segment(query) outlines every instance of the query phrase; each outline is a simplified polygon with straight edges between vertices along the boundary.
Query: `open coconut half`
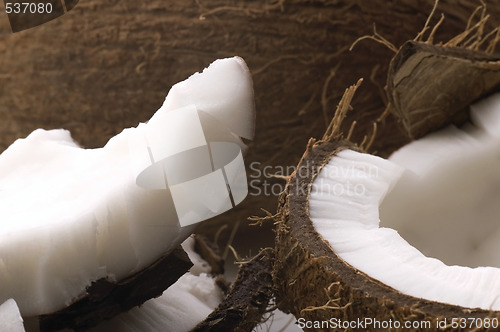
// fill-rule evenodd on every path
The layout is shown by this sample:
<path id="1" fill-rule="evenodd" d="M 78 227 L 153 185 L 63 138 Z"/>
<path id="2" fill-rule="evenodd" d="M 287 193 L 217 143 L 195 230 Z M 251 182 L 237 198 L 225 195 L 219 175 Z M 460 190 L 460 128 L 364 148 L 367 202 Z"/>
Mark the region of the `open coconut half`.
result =
<path id="1" fill-rule="evenodd" d="M 131 279 L 135 274 L 147 272 L 150 265 L 161 265 L 158 260 L 169 253 L 191 234 L 195 223 L 221 213 L 242 200 L 246 194 L 239 186 L 228 188 L 241 177 L 241 151 L 244 145 L 239 137 L 252 138 L 254 130 L 254 109 L 252 80 L 245 62 L 238 57 L 216 61 L 207 69 L 172 87 L 163 105 L 147 123 L 125 130 L 99 149 L 82 149 L 72 140 L 67 130 L 36 130 L 24 139 L 19 139 L 0 155 L 0 304 L 11 298 L 16 301 L 23 316 L 35 316 L 56 312 L 87 296 L 87 290 L 97 280 L 97 288 Z M 189 190 L 192 183 L 205 176 L 210 177 L 202 188 L 193 194 Z M 204 193 L 212 198 L 204 206 L 197 201 Z M 207 188 L 207 183 L 215 185 Z"/>
<path id="2" fill-rule="evenodd" d="M 320 142 L 311 141 L 303 157 L 280 199 L 274 280 L 280 308 L 297 316 L 299 326 L 308 330 L 375 330 L 379 329 L 410 330 L 496 330 L 500 325 L 500 268 L 498 250 L 500 227 L 498 222 L 500 194 L 500 110 L 499 95 L 495 95 L 471 108 L 471 123 L 460 127 L 450 126 L 404 146 L 387 159 L 366 153 L 350 142 L 326 137 Z M 352 86 L 345 95 L 352 97 Z M 349 108 L 349 97 L 347 103 L 343 109 Z"/>
<path id="3" fill-rule="evenodd" d="M 329 244 L 337 255 L 354 268 L 402 293 L 434 301 L 487 310 L 500 310 L 500 257 L 498 249 L 500 242 L 500 225 L 498 221 L 500 196 L 500 136 L 493 136 L 476 127 L 477 132 L 468 133 L 455 127 L 449 127 L 407 145 L 394 153 L 388 160 L 350 149 L 339 151 L 323 167 L 313 182 L 309 197 L 309 212 L 314 227 Z M 496 112 L 488 117 L 477 108 L 474 114 L 492 127 L 500 128 L 500 122 L 497 113 L 500 108 L 498 103 L 493 106 Z M 479 267 L 449 266 L 456 264 Z M 428 258 L 417 249 L 427 253 Z"/>

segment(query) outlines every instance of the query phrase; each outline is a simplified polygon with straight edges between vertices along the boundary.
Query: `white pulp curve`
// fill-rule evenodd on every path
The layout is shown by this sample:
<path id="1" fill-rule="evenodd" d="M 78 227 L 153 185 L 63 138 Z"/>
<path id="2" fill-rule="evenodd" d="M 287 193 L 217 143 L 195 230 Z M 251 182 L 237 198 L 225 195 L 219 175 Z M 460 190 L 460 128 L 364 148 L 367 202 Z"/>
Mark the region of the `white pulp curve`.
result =
<path id="1" fill-rule="evenodd" d="M 162 113 L 175 111 L 174 107 L 190 106 L 224 121 L 222 127 L 208 126 L 205 134 L 215 136 L 222 128 L 231 130 L 218 136 L 232 136 L 233 142 L 242 143 L 237 136 L 253 138 L 254 112 L 252 80 L 248 68 L 240 57 L 215 61 L 210 67 L 173 87 L 164 104 L 147 123 L 125 130 L 111 139 L 102 149 L 81 149 L 72 139 L 67 130 L 36 130 L 24 139 L 19 139 L 0 155 L 0 303 L 10 298 L 16 299 L 23 317 L 53 312 L 65 307 L 83 294 L 92 281 L 105 277 L 118 280 L 147 266 L 180 243 L 191 234 L 194 226 L 180 227 L 168 190 L 150 190 L 139 187 L 136 183 L 138 157 L 131 148 L 143 144 L 143 132 L 153 128 L 161 129 Z M 192 123 L 186 123 L 184 128 L 177 128 L 180 133 L 190 133 Z"/>
<path id="2" fill-rule="evenodd" d="M 495 190 L 494 208 L 500 198 L 497 190 L 500 184 L 500 140 L 497 135 L 500 124 L 500 96 L 496 95 L 472 108 L 472 118 L 477 128 L 469 128 L 459 134 L 457 128 L 449 128 L 426 139 L 431 142 L 415 141 L 397 152 L 388 160 L 350 150 L 341 151 L 325 165 L 314 181 L 309 200 L 309 210 L 314 227 L 330 245 L 337 255 L 350 265 L 400 292 L 419 298 L 471 308 L 481 308 L 487 310 L 500 310 L 500 268 L 487 266 L 473 268 L 455 265 L 450 266 L 435 258 L 427 257 L 401 237 L 396 230 L 380 226 L 385 220 L 380 221 L 379 209 L 392 204 L 403 210 L 409 206 L 398 206 L 406 198 L 412 198 L 415 193 L 407 194 L 401 188 L 408 185 L 420 186 L 419 182 L 436 183 L 438 188 L 451 186 L 457 181 L 456 177 L 462 174 L 460 181 L 467 181 L 467 175 L 459 172 L 475 170 L 472 181 L 485 181 L 487 191 L 468 190 L 464 195 L 467 200 Z M 417 202 L 431 204 L 447 191 L 443 190 L 435 196 L 430 195 Z M 491 220 L 484 228 L 486 232 L 499 232 L 498 224 Z M 462 238 L 471 236 L 470 232 L 465 230 Z M 483 106 L 495 110 L 482 112 Z M 485 233 L 481 226 L 477 226 L 479 233 Z M 456 230 L 457 237 L 461 232 L 459 224 Z M 460 192 L 451 194 L 463 198 Z M 443 208 L 440 204 L 435 203 L 437 208 Z M 495 244 L 487 243 L 489 249 Z M 421 210 L 429 205 L 420 205 Z M 496 229 L 487 229 L 492 224 Z M 499 242 L 497 237 L 495 241 L 497 248 Z M 430 189 L 422 184 L 422 189 Z M 393 224 L 399 226 L 397 219 Z M 438 173 L 433 175 L 437 167 Z"/>

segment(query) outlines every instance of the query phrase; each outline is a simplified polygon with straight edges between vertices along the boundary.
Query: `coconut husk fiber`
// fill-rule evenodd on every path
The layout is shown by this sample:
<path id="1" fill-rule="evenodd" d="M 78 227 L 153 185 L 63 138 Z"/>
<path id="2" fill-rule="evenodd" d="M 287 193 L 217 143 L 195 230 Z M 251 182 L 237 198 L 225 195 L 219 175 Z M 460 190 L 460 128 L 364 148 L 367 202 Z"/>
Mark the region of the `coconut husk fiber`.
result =
<path id="1" fill-rule="evenodd" d="M 84 147 L 98 147 L 123 129 L 147 120 L 158 109 L 171 86 L 205 67 L 216 58 L 238 55 L 244 58 L 253 74 L 257 112 L 256 135 L 245 158 L 247 166 L 256 161 L 256 167 L 296 165 L 309 138 L 320 136 L 326 128 L 345 87 L 361 77 L 366 78 L 352 106 L 356 109 L 363 109 L 352 137 L 354 141 L 361 141 L 366 133 L 372 130 L 371 122 L 386 105 L 384 90 L 387 70 L 393 51 L 371 40 L 361 41 L 349 52 L 349 47 L 360 36 L 373 34 L 373 27 L 394 45 L 400 45 L 421 29 L 433 7 L 433 0 L 367 1 L 360 0 L 340 1 L 315 0 L 243 1 L 234 0 L 146 1 L 87 0 L 78 3 L 70 12 L 41 26 L 12 34 L 6 14 L 0 18 L 0 152 L 18 138 L 24 137 L 37 128 L 65 128 L 71 130 L 73 137 Z M 236 208 L 203 225 L 205 233 L 213 234 L 224 223 L 232 227 L 238 220 L 244 226 L 249 216 L 261 213 L 260 208 L 274 211 L 278 195 L 257 195 L 251 188 L 249 197 Z M 443 13 L 447 16 L 435 35 L 434 40 L 448 40 L 462 31 L 471 13 L 480 2 L 459 0 L 442 0 L 435 13 Z M 405 137 L 404 131 L 394 128 L 374 142 L 372 149 L 377 150 Z M 246 248 L 244 243 L 253 241 L 246 226 L 241 228 L 232 244 L 237 248 Z M 500 8 L 491 2 L 489 28 L 498 25 Z M 272 242 L 271 226 L 250 231 L 259 233 L 260 240 Z M 270 184 L 285 185 L 281 179 L 260 178 Z M 394 119 L 390 114 L 379 127 L 393 123 Z M 431 25 L 440 20 L 437 14 Z M 248 169 L 248 177 L 256 172 Z"/>

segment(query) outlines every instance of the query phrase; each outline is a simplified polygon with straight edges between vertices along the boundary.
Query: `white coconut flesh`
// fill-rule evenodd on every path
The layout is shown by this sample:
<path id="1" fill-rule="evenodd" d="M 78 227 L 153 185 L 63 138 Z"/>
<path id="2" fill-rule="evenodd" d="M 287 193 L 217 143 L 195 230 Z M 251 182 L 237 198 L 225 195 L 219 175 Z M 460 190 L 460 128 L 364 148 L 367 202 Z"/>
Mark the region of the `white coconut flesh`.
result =
<path id="1" fill-rule="evenodd" d="M 16 303 L 14 299 L 10 299 L 1 304 L 0 305 L 0 331 L 11 332 L 25 332 L 23 321 Z"/>
<path id="2" fill-rule="evenodd" d="M 473 124 L 460 129 L 452 126 L 413 142 L 396 151 L 388 160 L 379 157 L 350 150 L 342 150 L 324 166 L 314 181 L 309 200 L 309 210 L 313 225 L 340 258 L 358 270 L 404 294 L 419 298 L 471 308 L 481 308 L 487 310 L 500 310 L 500 95 L 494 95 L 471 107 L 471 117 Z"/>
<path id="3" fill-rule="evenodd" d="M 153 190 L 137 186 L 136 179 L 139 172 L 151 164 L 145 135 L 178 150 L 189 147 L 190 133 L 202 125 L 205 136 L 242 145 L 239 137 L 252 138 L 254 130 L 254 106 L 252 81 L 248 68 L 240 57 L 215 61 L 209 68 L 172 87 L 163 105 L 147 123 L 126 130 L 111 139 L 102 149 L 82 149 L 72 140 L 69 132 L 64 130 L 36 130 L 24 139 L 19 139 L 0 155 L 0 304 L 10 298 L 15 299 L 24 317 L 50 313 L 62 309 L 84 294 L 91 282 L 104 277 L 119 280 L 144 268 L 178 245 L 191 234 L 194 226 L 181 227 L 169 190 Z M 186 121 L 193 112 L 197 112 L 200 120 L 193 122 Z M 183 165 L 175 165 L 179 174 L 182 178 Z"/>

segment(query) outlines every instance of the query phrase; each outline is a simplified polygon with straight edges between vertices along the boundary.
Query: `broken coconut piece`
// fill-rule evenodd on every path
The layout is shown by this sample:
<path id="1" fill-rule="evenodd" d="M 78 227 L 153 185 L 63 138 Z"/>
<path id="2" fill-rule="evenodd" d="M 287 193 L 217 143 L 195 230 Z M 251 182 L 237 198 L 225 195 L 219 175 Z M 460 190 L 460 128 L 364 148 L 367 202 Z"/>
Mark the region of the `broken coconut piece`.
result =
<path id="1" fill-rule="evenodd" d="M 199 254 L 196 250 L 196 244 L 200 242 L 197 235 L 188 238 L 182 243 L 182 247 L 188 255 L 193 264 L 189 271 L 181 277 L 159 297 L 147 301 L 142 305 L 102 323 L 87 331 L 92 332 L 101 332 L 113 331 L 120 332 L 137 331 L 146 332 L 169 331 L 190 331 L 200 322 L 204 320 L 221 302 L 224 295 L 218 284 L 217 277 L 213 275 L 213 270 L 209 263 L 205 260 L 205 256 Z"/>
<path id="2" fill-rule="evenodd" d="M 23 320 L 20 314 L 19 309 L 14 299 L 9 299 L 0 305 L 0 331 L 11 332 L 25 332 L 24 326 L 23 324 Z"/>
<path id="3" fill-rule="evenodd" d="M 0 155 L 0 302 L 12 298 L 16 299 L 23 317 L 45 314 L 62 309 L 85 295 L 85 290 L 93 281 L 105 278 L 115 282 L 130 276 L 151 264 L 181 243 L 193 231 L 193 226 L 181 227 L 180 218 L 172 201 L 172 196 L 162 178 L 148 177 L 149 184 L 154 186 L 157 180 L 164 183 L 160 191 L 136 182 L 138 174 L 153 163 L 151 155 L 155 156 L 155 142 L 168 149 L 168 153 L 175 154 L 196 140 L 190 136 L 194 129 L 202 128 L 206 139 L 242 144 L 238 136 L 251 138 L 254 130 L 254 108 L 252 83 L 249 71 L 242 59 L 235 57 L 214 62 L 210 67 L 173 87 L 162 106 L 147 124 L 125 130 L 99 149 L 81 149 L 71 138 L 69 132 L 62 130 L 36 130 L 24 139 L 19 139 Z M 177 181 L 185 175 L 182 165 L 170 162 L 179 171 Z M 216 209 L 221 202 L 212 202 L 211 208 Z M 189 122 L 198 115 L 198 122 Z"/>
<path id="4" fill-rule="evenodd" d="M 500 146 L 498 134 L 493 135 L 479 123 L 488 123 L 490 128 L 499 128 L 498 114 L 489 110 L 483 113 L 477 107 L 473 117 L 483 120 L 460 129 L 451 127 L 422 139 L 433 141 L 421 149 L 422 141 L 413 142 L 394 154 L 394 160 L 404 160 L 413 170 L 405 170 L 403 162 L 398 163 L 365 153 L 351 143 L 344 141 L 322 141 L 310 146 L 280 200 L 276 260 L 274 276 L 278 300 L 282 309 L 295 314 L 298 318 L 329 321 L 332 317 L 344 320 L 371 318 L 381 321 L 433 321 L 432 329 L 436 330 L 438 320 L 457 318 L 481 318 L 481 322 L 500 318 L 500 270 L 497 265 L 472 268 L 465 266 L 448 266 L 436 257 L 427 257 L 401 237 L 395 229 L 384 227 L 384 216 L 391 213 L 387 211 L 379 216 L 379 208 L 390 210 L 392 204 L 400 204 L 404 196 L 411 201 L 404 202 L 416 211 L 427 209 L 416 200 L 413 185 L 420 181 L 425 182 L 424 189 L 435 190 L 441 194 L 430 197 L 437 208 L 460 209 L 462 194 L 467 195 L 469 188 L 479 203 L 486 199 L 491 211 L 498 211 L 500 172 L 498 153 Z M 468 213 L 470 225 L 461 235 L 459 228 L 463 225 L 453 225 L 451 219 L 438 241 L 452 243 L 455 233 L 466 239 L 473 237 L 490 242 L 487 235 L 493 235 L 499 228 L 495 220 L 497 213 L 483 215 L 489 233 L 485 233 L 474 217 L 480 210 L 473 210 Z M 392 216 L 398 224 L 404 224 L 407 208 L 400 215 Z M 484 179 L 471 188 L 467 177 L 472 176 L 475 180 L 484 175 Z M 456 193 L 458 187 L 452 187 L 457 181 L 465 184 L 464 193 Z M 415 229 L 427 221 L 419 219 L 409 223 Z M 497 251 L 482 250 L 498 260 Z M 452 204 L 448 202 L 454 195 L 460 198 Z M 438 227 L 439 215 L 436 215 L 434 226 Z M 398 154 L 408 154 L 405 158 L 397 158 Z M 475 204 L 468 204 L 463 208 L 473 208 Z M 445 237 L 448 230 L 453 234 L 449 238 Z M 437 154 L 444 160 L 433 160 Z M 367 325 L 367 331 L 376 328 Z M 464 240 L 466 248 L 470 241 Z"/>

